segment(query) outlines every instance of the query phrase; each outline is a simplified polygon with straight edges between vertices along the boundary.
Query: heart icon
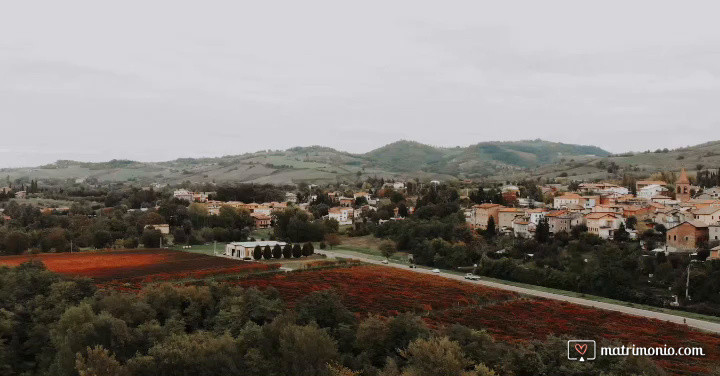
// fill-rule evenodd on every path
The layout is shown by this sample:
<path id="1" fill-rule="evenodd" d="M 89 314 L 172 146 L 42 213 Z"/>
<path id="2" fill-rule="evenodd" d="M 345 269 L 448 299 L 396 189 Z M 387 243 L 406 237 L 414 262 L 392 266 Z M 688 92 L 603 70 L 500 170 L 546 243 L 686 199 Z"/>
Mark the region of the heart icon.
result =
<path id="1" fill-rule="evenodd" d="M 587 344 L 575 344 L 574 348 L 580 355 L 584 355 L 587 350 Z"/>

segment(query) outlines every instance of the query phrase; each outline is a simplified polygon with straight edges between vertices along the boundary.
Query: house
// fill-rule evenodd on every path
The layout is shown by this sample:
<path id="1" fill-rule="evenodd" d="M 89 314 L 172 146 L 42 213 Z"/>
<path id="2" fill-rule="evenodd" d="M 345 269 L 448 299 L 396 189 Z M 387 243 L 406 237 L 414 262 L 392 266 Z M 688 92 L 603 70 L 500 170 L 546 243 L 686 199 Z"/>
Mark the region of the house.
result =
<path id="1" fill-rule="evenodd" d="M 503 229 L 513 229 L 512 223 L 515 219 L 519 217 L 521 218 L 525 216 L 525 210 L 518 208 L 502 208 L 498 210 L 498 228 Z"/>
<path id="2" fill-rule="evenodd" d="M 529 222 L 533 223 L 534 225 L 538 225 L 545 217 L 545 216 L 549 211 L 548 209 L 540 208 L 536 209 L 533 209 L 527 210 L 527 214 L 529 219 Z"/>
<path id="3" fill-rule="evenodd" d="M 273 241 L 257 241 L 253 242 L 232 242 L 226 245 L 225 250 L 225 256 L 237 258 L 242 259 L 252 259 L 254 250 L 257 245 L 263 248 L 267 246 L 274 248 L 276 244 L 283 248 L 287 243 L 283 242 Z"/>
<path id="4" fill-rule="evenodd" d="M 340 206 L 347 207 L 351 207 L 354 205 L 355 199 L 353 198 L 345 197 L 341 197 L 340 196 L 339 201 Z"/>
<path id="5" fill-rule="evenodd" d="M 716 246 L 718 247 L 715 247 L 710 250 L 710 254 L 707 259 L 708 260 L 720 260 L 720 246 Z"/>
<path id="6" fill-rule="evenodd" d="M 720 241 L 720 225 L 719 223 L 715 223 L 708 226 L 708 230 L 709 240 L 711 242 Z"/>
<path id="7" fill-rule="evenodd" d="M 193 192 L 191 192 L 185 189 L 181 189 L 179 190 L 175 190 L 173 194 L 173 197 L 177 199 L 184 200 L 189 202 L 193 202 Z"/>
<path id="8" fill-rule="evenodd" d="M 656 184 L 651 184 L 645 186 L 636 192 L 638 198 L 652 199 L 652 197 L 662 195 L 667 189 L 663 186 Z"/>
<path id="9" fill-rule="evenodd" d="M 585 215 L 586 224 L 588 228 L 588 232 L 595 234 L 605 239 L 611 238 L 614 231 L 620 228 L 620 225 L 624 223 L 622 216 L 618 214 L 609 212 L 593 212 Z"/>
<path id="10" fill-rule="evenodd" d="M 335 219 L 341 225 L 348 225 L 352 223 L 354 216 L 354 211 L 352 208 L 344 207 L 333 207 L 328 210 L 328 219 Z"/>
<path id="11" fill-rule="evenodd" d="M 563 195 L 555 197 L 553 203 L 553 207 L 557 209 L 561 209 L 566 208 L 571 205 L 579 205 L 582 198 L 579 194 L 573 193 L 567 193 Z"/>
<path id="12" fill-rule="evenodd" d="M 515 237 L 525 238 L 529 238 L 533 236 L 530 230 L 530 222 L 523 219 L 518 219 L 513 221 L 512 226 Z"/>
<path id="13" fill-rule="evenodd" d="M 709 230 L 708 225 L 700 221 L 695 220 L 683 222 L 679 225 L 672 228 L 667 231 L 667 245 L 679 250 L 692 250 L 697 248 L 708 241 L 709 235 Z"/>
<path id="14" fill-rule="evenodd" d="M 250 214 L 254 221 L 255 228 L 259 229 L 263 229 L 271 227 L 272 217 L 269 215 L 262 213 L 255 212 Z"/>
<path id="15" fill-rule="evenodd" d="M 168 235 L 170 232 L 170 228 L 169 224 L 149 224 L 144 226 L 145 229 L 152 229 L 160 231 L 160 233 L 164 235 Z"/>
<path id="16" fill-rule="evenodd" d="M 292 192 L 286 192 L 285 197 L 285 202 L 293 203 L 297 203 L 297 194 L 296 194 Z"/>
<path id="17" fill-rule="evenodd" d="M 474 205 L 471 209 L 470 214 L 470 218 L 465 217 L 474 227 L 479 228 L 484 230 L 487 229 L 487 225 L 490 217 L 493 217 L 496 227 L 498 226 L 499 220 L 498 213 L 500 209 L 505 208 L 502 205 L 489 203 L 484 203 L 486 204 Z"/>
<path id="18" fill-rule="evenodd" d="M 558 210 L 547 213 L 545 216 L 548 221 L 549 231 L 554 234 L 565 231 L 566 232 L 570 232 L 573 227 L 580 225 L 584 223 L 584 216 L 578 213 L 574 213 L 564 210 Z"/>
<path id="19" fill-rule="evenodd" d="M 694 216 L 694 219 L 702 222 L 708 225 L 714 224 L 720 222 L 720 206 L 710 206 L 694 210 L 692 212 Z"/>
<path id="20" fill-rule="evenodd" d="M 578 204 L 582 206 L 587 209 L 591 209 L 595 207 L 596 205 L 600 204 L 601 199 L 599 195 L 593 195 L 589 196 L 581 196 L 581 198 Z"/>
<path id="21" fill-rule="evenodd" d="M 25 191 L 19 191 L 15 193 L 15 198 L 20 199 L 25 199 L 27 196 L 27 192 Z"/>
<path id="22" fill-rule="evenodd" d="M 640 181 L 636 181 L 636 189 L 638 192 L 642 189 L 647 186 L 652 185 L 666 186 L 668 184 L 664 181 L 654 180 L 638 180 Z"/>

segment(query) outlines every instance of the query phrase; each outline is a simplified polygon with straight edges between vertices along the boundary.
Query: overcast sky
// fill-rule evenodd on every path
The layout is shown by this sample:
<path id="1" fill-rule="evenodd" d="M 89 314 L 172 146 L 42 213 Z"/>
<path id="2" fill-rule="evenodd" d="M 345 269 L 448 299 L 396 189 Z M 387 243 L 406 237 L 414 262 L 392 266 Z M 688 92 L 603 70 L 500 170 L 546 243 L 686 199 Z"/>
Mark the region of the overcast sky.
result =
<path id="1" fill-rule="evenodd" d="M 122 158 L 153 162 L 181 157 L 213 156 L 317 144 L 362 153 L 401 138 L 441 146 L 467 145 L 490 140 L 544 139 L 570 143 L 593 144 L 614 152 L 684 146 L 720 139 L 720 2 L 716 1 L 366 1 L 169 1 L 147 0 L 100 1 L 50 0 L 0 2 L 0 167 L 36 165 L 62 159 L 97 161 Z"/>

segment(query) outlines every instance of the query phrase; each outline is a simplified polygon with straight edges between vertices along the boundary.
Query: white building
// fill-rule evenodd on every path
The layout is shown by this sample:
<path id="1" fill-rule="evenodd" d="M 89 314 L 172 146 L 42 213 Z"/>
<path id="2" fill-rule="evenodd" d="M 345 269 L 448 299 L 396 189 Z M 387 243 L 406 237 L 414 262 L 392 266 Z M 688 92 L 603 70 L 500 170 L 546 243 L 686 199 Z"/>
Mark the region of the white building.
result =
<path id="1" fill-rule="evenodd" d="M 643 187 L 637 191 L 637 197 L 647 199 L 649 200 L 656 196 L 661 195 L 666 190 L 663 186 L 656 184 L 652 184 Z"/>
<path id="2" fill-rule="evenodd" d="M 185 189 L 181 189 L 179 190 L 175 190 L 173 194 L 173 197 L 178 199 L 187 201 L 189 202 L 193 202 L 193 192 L 191 192 Z"/>
<path id="3" fill-rule="evenodd" d="M 575 205 L 579 205 L 582 198 L 580 195 L 573 193 L 568 193 L 561 196 L 554 197 L 553 207 L 557 209 L 566 208 Z"/>
<path id="4" fill-rule="evenodd" d="M 349 207 L 333 207 L 328 210 L 328 219 L 335 219 L 341 225 L 348 225 L 353 223 L 354 214 L 354 210 Z"/>
<path id="5" fill-rule="evenodd" d="M 227 256 L 242 259 L 252 259 L 254 250 L 257 245 L 264 249 L 265 246 L 268 246 L 273 249 L 275 245 L 279 245 L 280 247 L 284 247 L 287 243 L 283 242 L 273 241 L 257 241 L 253 242 L 233 242 L 226 245 L 224 255 Z"/>

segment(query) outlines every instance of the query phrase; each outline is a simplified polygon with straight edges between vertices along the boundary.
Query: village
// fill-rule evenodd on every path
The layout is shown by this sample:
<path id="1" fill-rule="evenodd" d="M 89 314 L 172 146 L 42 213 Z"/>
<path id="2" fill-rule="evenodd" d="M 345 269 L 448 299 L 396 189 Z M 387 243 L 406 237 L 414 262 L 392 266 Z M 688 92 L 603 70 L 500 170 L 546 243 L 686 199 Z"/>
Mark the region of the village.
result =
<path id="1" fill-rule="evenodd" d="M 664 234 L 665 242 L 648 251 L 670 253 L 678 252 L 695 253 L 702 245 L 715 244 L 707 259 L 720 259 L 720 227 L 720 187 L 699 187 L 692 184 L 684 168 L 673 184 L 657 180 L 638 180 L 630 187 L 607 182 L 586 183 L 571 184 L 545 184 L 538 187 L 545 199 L 541 201 L 520 197 L 520 187 L 510 184 L 499 186 L 503 203 L 482 203 L 473 205 L 467 195 L 471 188 L 461 188 L 460 202 L 466 203 L 463 212 L 467 223 L 477 230 L 487 230 L 490 225 L 501 234 L 522 238 L 533 238 L 540 223 L 546 222 L 550 233 L 570 232 L 574 227 L 581 226 L 602 239 L 613 239 L 617 231 L 625 231 L 630 239 L 636 239 L 645 231 L 658 231 Z M 295 192 L 286 192 L 285 200 L 280 202 L 250 203 L 212 200 L 213 192 L 193 192 L 182 188 L 173 192 L 174 198 L 202 205 L 210 215 L 217 215 L 223 206 L 249 212 L 257 229 L 266 229 L 274 225 L 273 213 L 291 206 L 310 213 L 310 207 L 320 194 L 326 195 L 331 204 L 321 218 L 337 221 L 340 226 L 347 227 L 366 222 L 373 217 L 377 224 L 401 220 L 414 213 L 416 197 L 408 191 L 406 181 L 385 182 L 380 189 L 366 189 L 324 190 L 314 184 L 309 187 L 313 194 L 309 194 L 302 203 Z M 385 216 L 377 216 L 378 210 L 389 201 L 390 193 L 402 196 L 402 205 L 397 205 Z M 440 186 L 440 181 L 429 181 L 427 186 Z M 160 226 L 168 234 L 166 227 Z"/>

